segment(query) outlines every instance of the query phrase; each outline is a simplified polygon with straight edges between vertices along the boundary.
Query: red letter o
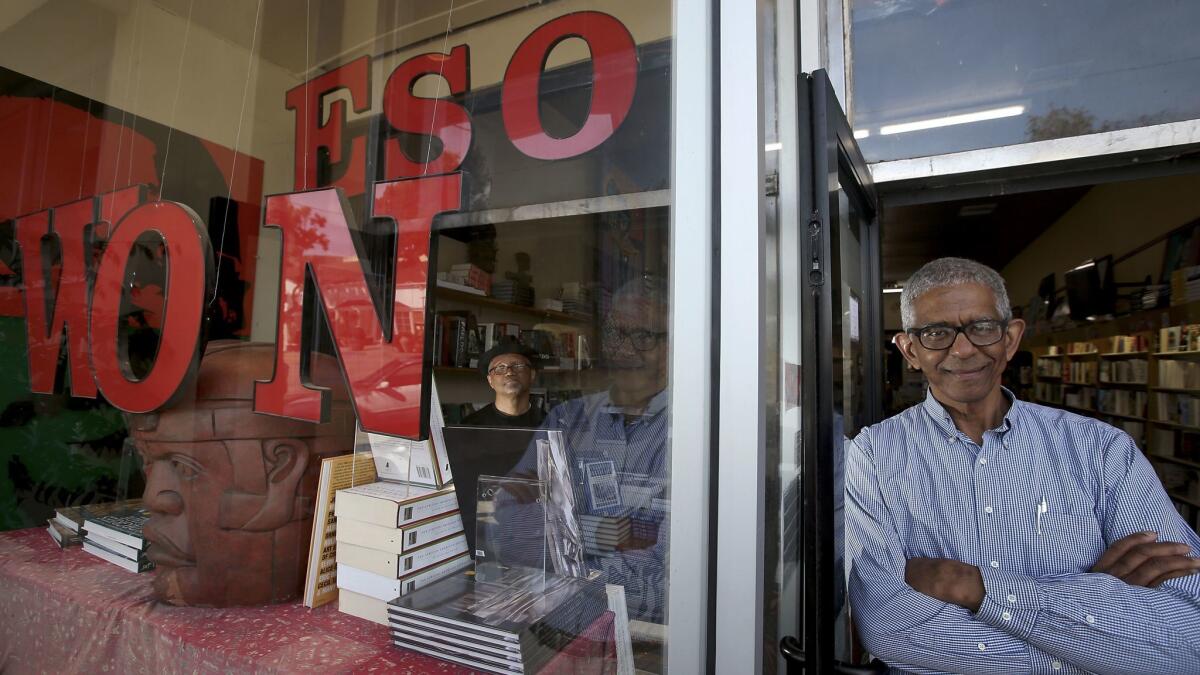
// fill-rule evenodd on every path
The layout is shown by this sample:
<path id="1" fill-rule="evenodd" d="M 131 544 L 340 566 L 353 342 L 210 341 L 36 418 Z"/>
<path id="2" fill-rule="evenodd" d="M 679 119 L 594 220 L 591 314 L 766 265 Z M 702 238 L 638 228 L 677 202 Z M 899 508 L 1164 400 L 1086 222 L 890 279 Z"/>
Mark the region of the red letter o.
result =
<path id="1" fill-rule="evenodd" d="M 552 160 L 573 157 L 594 149 L 612 135 L 626 117 L 632 104 L 637 81 L 638 65 L 635 42 L 625 26 L 612 16 L 598 12 L 586 11 L 562 16 L 539 27 L 524 40 L 513 55 L 505 75 L 502 94 L 502 116 L 509 139 L 523 154 L 537 159 Z M 574 36 L 585 40 L 590 48 L 593 65 L 593 85 L 590 110 L 586 121 L 578 132 L 567 138 L 553 138 L 544 131 L 539 112 L 539 84 L 547 56 L 556 45 Z"/>
<path id="2" fill-rule="evenodd" d="M 94 287 L 90 319 L 94 372 L 99 389 L 112 405 L 126 412 L 145 413 L 160 409 L 170 403 L 187 377 L 199 364 L 205 295 L 211 275 L 211 246 L 201 220 L 190 208 L 174 202 L 162 201 L 139 205 L 122 219 L 104 250 Z M 121 352 L 118 342 L 125 274 L 134 244 L 146 232 L 157 232 L 163 239 L 166 252 L 166 284 L 162 326 L 157 354 L 151 371 L 144 379 L 136 380 Z"/>

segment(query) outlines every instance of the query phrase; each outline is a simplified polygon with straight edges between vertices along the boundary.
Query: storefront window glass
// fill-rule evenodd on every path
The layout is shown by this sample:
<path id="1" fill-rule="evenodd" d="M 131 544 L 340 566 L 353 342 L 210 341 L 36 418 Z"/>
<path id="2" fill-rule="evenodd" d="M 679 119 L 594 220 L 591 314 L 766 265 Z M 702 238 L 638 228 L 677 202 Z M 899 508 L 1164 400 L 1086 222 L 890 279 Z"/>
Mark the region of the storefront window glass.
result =
<path id="1" fill-rule="evenodd" d="M 893 160 L 1076 136 L 1200 118 L 1200 94 L 1193 85 L 1200 51 L 1192 32 L 1200 20 L 1200 5 L 1186 0 L 1090 0 L 989 2 L 982 0 L 850 0 L 850 60 L 852 72 L 852 123 L 868 161 Z"/>
<path id="2" fill-rule="evenodd" d="M 310 569 L 311 520 L 324 461 L 358 449 L 406 448 L 411 483 L 469 485 L 470 501 L 445 502 L 462 512 L 434 533 L 337 527 L 340 544 L 394 555 L 399 593 L 420 592 L 440 575 L 407 576 L 404 555 L 425 550 L 425 568 L 464 557 L 479 521 L 496 527 L 508 565 L 542 565 L 546 577 L 570 575 L 621 588 L 625 604 L 604 595 L 546 623 L 561 635 L 518 650 L 517 665 L 560 658 L 609 658 L 630 646 L 636 668 L 665 671 L 670 503 L 671 203 L 672 3 L 493 0 L 477 2 L 320 2 L 140 0 L 118 2 L 49 0 L 0 10 L 0 369 L 0 531 L 46 526 L 58 508 L 143 498 L 145 553 L 130 548 L 134 567 L 156 564 L 141 588 L 156 604 L 227 606 L 299 603 Z M 417 651 L 362 655 L 316 652 L 293 667 L 355 667 L 418 652 L 468 666 L 514 659 L 503 645 L 490 652 L 449 631 L 419 635 Z M 541 482 L 541 525 L 528 525 L 522 493 L 477 512 L 474 465 L 457 461 L 485 446 L 491 454 L 488 474 Z M 386 597 L 363 592 L 379 571 L 364 563 L 342 610 L 387 624 Z M 144 652 L 117 657 L 156 670 L 174 656 Z M 413 458 L 434 447 L 431 474 Z"/>

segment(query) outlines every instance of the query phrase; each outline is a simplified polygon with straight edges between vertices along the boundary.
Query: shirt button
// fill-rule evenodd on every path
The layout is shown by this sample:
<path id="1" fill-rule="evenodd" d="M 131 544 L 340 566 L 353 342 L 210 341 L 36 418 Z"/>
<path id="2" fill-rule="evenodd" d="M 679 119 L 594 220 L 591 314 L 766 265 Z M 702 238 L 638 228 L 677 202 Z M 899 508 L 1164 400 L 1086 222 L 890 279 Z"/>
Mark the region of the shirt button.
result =
<path id="1" fill-rule="evenodd" d="M 1017 596 L 1014 594 L 1009 594 L 1006 599 L 1011 603 L 1015 603 L 1017 600 Z"/>
<path id="2" fill-rule="evenodd" d="M 986 647 L 987 648 L 985 643 L 980 642 L 977 646 L 978 646 L 979 651 L 983 652 L 986 651 Z"/>
<path id="3" fill-rule="evenodd" d="M 1094 616 L 1090 615 L 1086 615 L 1085 618 L 1086 622 L 1090 624 L 1094 624 L 1096 620 Z"/>
<path id="4" fill-rule="evenodd" d="M 1010 621 L 1012 617 L 1011 613 L 1007 611 L 1006 611 L 1002 613 L 1002 619 L 1006 621 Z"/>
<path id="5" fill-rule="evenodd" d="M 988 506 L 983 510 L 988 514 L 992 514 L 993 512 L 993 507 L 989 506 Z"/>
<path id="6" fill-rule="evenodd" d="M 987 462 L 986 458 L 982 457 L 980 457 L 979 460 L 979 464 L 984 465 L 986 465 Z"/>
<path id="7" fill-rule="evenodd" d="M 994 560 L 990 562 L 990 566 L 993 568 L 998 568 L 999 566 L 999 562 Z"/>
<path id="8" fill-rule="evenodd" d="M 1062 666 L 1061 662 L 1057 660 L 1055 660 L 1051 662 L 1052 667 L 1056 670 L 1060 670 Z"/>

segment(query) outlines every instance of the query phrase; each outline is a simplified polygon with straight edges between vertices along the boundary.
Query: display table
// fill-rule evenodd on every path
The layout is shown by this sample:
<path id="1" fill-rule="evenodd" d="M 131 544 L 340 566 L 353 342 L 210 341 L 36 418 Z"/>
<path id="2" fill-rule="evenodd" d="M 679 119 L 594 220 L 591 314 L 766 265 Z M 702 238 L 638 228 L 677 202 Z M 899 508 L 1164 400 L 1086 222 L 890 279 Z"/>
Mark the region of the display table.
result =
<path id="1" fill-rule="evenodd" d="M 82 551 L 78 546 L 61 551 L 41 528 L 0 532 L 0 672 L 117 672 L 122 673 L 351 672 L 466 673 L 472 670 L 392 646 L 386 627 L 340 613 L 332 604 L 312 610 L 297 603 L 264 607 L 217 609 L 175 607 L 158 603 L 151 598 L 152 573 L 133 574 Z M 607 613 L 541 673 L 616 672 L 612 613 Z"/>

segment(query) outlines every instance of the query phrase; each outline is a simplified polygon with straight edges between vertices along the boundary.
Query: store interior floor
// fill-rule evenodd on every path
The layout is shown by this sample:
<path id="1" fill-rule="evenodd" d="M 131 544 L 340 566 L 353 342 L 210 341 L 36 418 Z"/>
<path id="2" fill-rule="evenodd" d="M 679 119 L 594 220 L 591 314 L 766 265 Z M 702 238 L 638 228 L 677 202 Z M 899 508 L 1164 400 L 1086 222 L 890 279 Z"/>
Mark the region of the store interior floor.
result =
<path id="1" fill-rule="evenodd" d="M 1155 466 L 1181 514 L 1195 527 L 1200 528 L 1200 199 L 1200 174 L 1190 173 L 941 201 L 934 190 L 927 201 L 890 206 L 885 195 L 880 218 L 885 358 L 884 415 L 896 414 L 925 396 L 922 374 L 909 368 L 889 341 L 901 328 L 899 288 L 925 261 L 949 255 L 971 258 L 996 268 L 1006 280 L 1014 313 L 1028 323 L 1021 350 L 1006 373 L 1006 384 L 1021 398 L 1101 419 L 1130 433 Z M 1111 286 L 1103 273 L 1091 275 L 1106 268 L 1111 270 Z"/>

